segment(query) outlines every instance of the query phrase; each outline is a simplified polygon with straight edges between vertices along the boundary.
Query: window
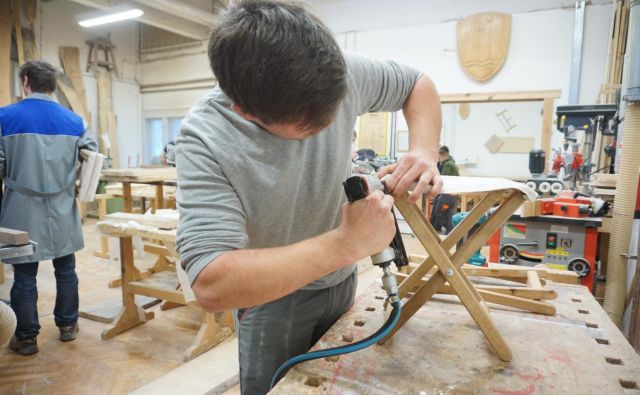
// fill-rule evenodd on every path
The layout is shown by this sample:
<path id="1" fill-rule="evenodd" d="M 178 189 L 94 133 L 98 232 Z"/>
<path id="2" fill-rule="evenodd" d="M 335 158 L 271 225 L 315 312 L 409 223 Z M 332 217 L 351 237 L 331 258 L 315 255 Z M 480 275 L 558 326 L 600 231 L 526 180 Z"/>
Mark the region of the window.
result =
<path id="1" fill-rule="evenodd" d="M 182 118 L 178 116 L 167 117 L 163 116 L 145 118 L 145 131 L 143 149 L 144 165 L 160 165 L 164 164 L 162 158 L 163 149 L 169 141 L 173 141 L 179 132 Z"/>

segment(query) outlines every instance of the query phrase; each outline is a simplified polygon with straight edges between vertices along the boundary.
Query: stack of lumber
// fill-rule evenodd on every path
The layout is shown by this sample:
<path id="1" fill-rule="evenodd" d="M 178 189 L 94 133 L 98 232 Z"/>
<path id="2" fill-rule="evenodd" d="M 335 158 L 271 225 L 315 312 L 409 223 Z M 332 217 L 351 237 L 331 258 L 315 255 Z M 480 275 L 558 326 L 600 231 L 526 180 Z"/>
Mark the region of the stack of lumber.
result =
<path id="1" fill-rule="evenodd" d="M 95 200 L 96 192 L 101 176 L 104 160 L 104 156 L 100 153 L 83 150 L 82 155 L 86 157 L 82 165 L 80 179 L 80 183 L 79 198 L 81 202 L 91 202 Z"/>
<path id="2" fill-rule="evenodd" d="M 149 199 L 154 199 L 156 195 L 155 187 L 152 185 L 136 184 L 132 184 L 131 188 L 132 192 L 131 193 L 132 197 L 144 198 Z M 115 183 L 110 183 L 106 186 L 105 191 L 107 194 L 115 196 L 123 196 L 122 183 L 114 182 Z M 163 197 L 168 200 L 175 199 L 176 187 L 170 186 L 163 186 Z"/>
<path id="3" fill-rule="evenodd" d="M 105 170 L 103 173 L 104 178 L 108 180 L 113 180 L 117 179 L 119 181 L 139 182 L 168 181 L 177 179 L 177 175 L 176 168 L 172 167 L 161 167 L 157 168 L 137 168 L 111 169 Z"/>
<path id="4" fill-rule="evenodd" d="M 140 225 L 153 227 L 161 229 L 176 229 L 178 225 L 179 221 L 178 211 L 174 210 L 157 210 L 156 214 L 136 214 L 120 212 L 106 215 L 104 220 L 125 223 L 135 222 Z"/>

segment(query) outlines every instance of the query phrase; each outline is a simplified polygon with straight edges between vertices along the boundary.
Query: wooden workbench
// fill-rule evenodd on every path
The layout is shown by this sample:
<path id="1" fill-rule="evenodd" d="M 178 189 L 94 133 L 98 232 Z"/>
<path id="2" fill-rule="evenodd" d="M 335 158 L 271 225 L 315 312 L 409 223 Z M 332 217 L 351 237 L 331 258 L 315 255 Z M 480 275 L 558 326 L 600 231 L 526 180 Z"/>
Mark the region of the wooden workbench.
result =
<path id="1" fill-rule="evenodd" d="M 119 238 L 121 273 L 120 284 L 122 291 L 122 307 L 110 326 L 102 332 L 102 340 L 108 340 L 136 326 L 144 323 L 154 318 L 154 314 L 146 311 L 136 303 L 135 296 L 140 295 L 159 299 L 165 301 L 167 308 L 178 307 L 186 304 L 200 309 L 191 290 L 185 273 L 181 272 L 175 245 L 176 233 L 175 229 L 166 230 L 147 226 L 134 226 L 130 224 L 111 221 L 102 221 L 97 224 L 98 229 L 105 235 Z M 183 360 L 187 361 L 212 348 L 233 334 L 230 312 L 210 313 L 204 311 L 200 329 L 191 347 L 185 351 Z M 132 239 L 136 236 L 155 242 L 145 247 L 145 251 L 157 254 L 159 259 L 152 268 L 144 272 L 139 271 L 135 266 Z M 181 280 L 181 273 L 185 274 Z"/>
<path id="2" fill-rule="evenodd" d="M 419 310 L 392 339 L 383 346 L 379 345 L 329 361 L 324 359 L 304 363 L 291 370 L 271 393 L 278 394 L 324 393 L 335 394 L 489 394 L 496 395 L 561 394 L 616 394 L 640 392 L 623 388 L 640 388 L 640 358 L 586 288 L 582 286 L 548 283 L 558 294 L 558 298 L 550 302 L 558 308 L 556 316 L 544 316 L 492 306 L 492 319 L 513 350 L 512 362 L 502 362 L 491 349 L 467 312 L 453 297 L 438 296 Z M 357 299 L 353 307 L 323 336 L 314 349 L 343 345 L 351 338 L 356 341 L 371 334 L 382 325 L 388 313 L 382 311 L 385 293 L 375 283 Z"/>
<path id="3" fill-rule="evenodd" d="M 161 168 L 142 168 L 120 169 L 114 169 L 104 170 L 101 180 L 112 182 L 118 182 L 122 183 L 123 208 L 124 212 L 132 212 L 132 197 L 131 184 L 147 184 L 155 186 L 155 194 L 156 208 L 160 209 L 165 208 L 164 203 L 164 187 L 165 183 L 174 183 L 177 178 L 176 168 L 172 167 L 165 167 Z"/>

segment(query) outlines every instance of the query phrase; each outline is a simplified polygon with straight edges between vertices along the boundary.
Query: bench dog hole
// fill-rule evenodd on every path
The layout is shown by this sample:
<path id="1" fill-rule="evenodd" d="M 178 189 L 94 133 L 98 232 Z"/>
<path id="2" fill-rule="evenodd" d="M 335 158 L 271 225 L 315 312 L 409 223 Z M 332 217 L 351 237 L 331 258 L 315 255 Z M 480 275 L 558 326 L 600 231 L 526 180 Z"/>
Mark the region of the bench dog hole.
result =
<path id="1" fill-rule="evenodd" d="M 635 381 L 631 380 L 619 379 L 619 382 L 621 386 L 625 389 L 640 389 Z"/>
<path id="2" fill-rule="evenodd" d="M 609 341 L 606 339 L 595 338 L 596 342 L 600 344 L 609 345 Z"/>
<path id="3" fill-rule="evenodd" d="M 327 380 L 326 378 L 318 376 L 308 376 L 306 382 L 305 380 L 305 385 L 313 387 L 320 387 L 321 384 Z"/>
<path id="4" fill-rule="evenodd" d="M 572 302 L 575 302 L 578 303 L 582 301 L 580 299 L 572 298 L 572 300 L 571 298 Z"/>
<path id="5" fill-rule="evenodd" d="M 373 307 L 368 307 L 364 310 L 370 312 L 375 311 L 375 308 Z"/>
<path id="6" fill-rule="evenodd" d="M 589 311 L 587 310 L 583 310 L 582 309 L 578 310 L 579 313 L 584 314 L 589 314 Z"/>
<path id="7" fill-rule="evenodd" d="M 347 334 L 346 334 L 342 336 L 342 340 L 345 342 L 349 343 L 353 342 L 353 335 Z"/>
<path id="8" fill-rule="evenodd" d="M 594 323 L 590 323 L 588 322 L 586 323 L 585 323 L 588 328 L 598 328 L 598 325 Z"/>
<path id="9" fill-rule="evenodd" d="M 360 320 L 356 320 L 355 322 L 354 320 L 354 325 L 360 327 L 361 327 L 365 325 L 365 322 Z"/>
<path id="10" fill-rule="evenodd" d="M 324 357 L 325 361 L 330 362 L 336 362 L 338 361 L 340 357 L 336 355 L 337 356 L 330 356 L 325 358 Z"/>
<path id="11" fill-rule="evenodd" d="M 607 362 L 614 365 L 621 365 L 623 364 L 622 360 L 618 358 L 607 357 L 605 358 L 606 362 Z"/>

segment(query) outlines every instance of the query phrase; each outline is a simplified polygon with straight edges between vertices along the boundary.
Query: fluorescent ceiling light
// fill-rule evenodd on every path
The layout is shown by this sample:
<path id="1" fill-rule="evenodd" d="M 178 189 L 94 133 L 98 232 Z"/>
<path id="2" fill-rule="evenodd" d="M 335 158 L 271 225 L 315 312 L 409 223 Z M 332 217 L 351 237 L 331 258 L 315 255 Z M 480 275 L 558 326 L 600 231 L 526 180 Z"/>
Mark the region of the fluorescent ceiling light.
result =
<path id="1" fill-rule="evenodd" d="M 91 27 L 115 22 L 124 20 L 137 18 L 143 15 L 145 13 L 139 9 L 133 9 L 126 11 L 115 13 L 100 17 L 84 20 L 78 22 L 80 26 L 85 27 Z"/>

